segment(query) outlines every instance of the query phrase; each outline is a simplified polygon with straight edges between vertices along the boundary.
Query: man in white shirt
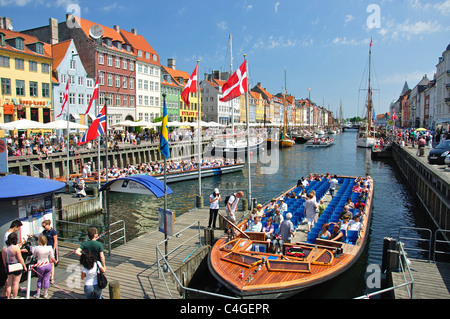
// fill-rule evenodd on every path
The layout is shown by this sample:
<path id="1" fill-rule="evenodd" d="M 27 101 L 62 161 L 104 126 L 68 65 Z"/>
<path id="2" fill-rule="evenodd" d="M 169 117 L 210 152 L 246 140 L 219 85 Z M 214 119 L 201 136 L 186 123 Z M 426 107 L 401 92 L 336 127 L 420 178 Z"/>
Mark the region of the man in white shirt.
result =
<path id="1" fill-rule="evenodd" d="M 329 180 L 330 187 L 329 191 L 331 196 L 334 197 L 334 194 L 336 189 L 337 183 L 338 185 L 337 175 L 333 175 L 335 176 L 333 178 Z"/>
<path id="2" fill-rule="evenodd" d="M 279 207 L 280 209 L 280 214 L 283 215 L 284 215 L 285 211 L 286 213 L 288 209 L 288 205 L 284 202 L 284 198 L 283 197 L 279 199 L 280 201 Z"/>
<path id="3" fill-rule="evenodd" d="M 361 228 L 360 216 L 359 215 L 355 215 L 353 219 L 353 220 L 350 221 L 347 229 L 350 230 L 352 230 L 359 231 Z"/>
<path id="4" fill-rule="evenodd" d="M 236 215 L 235 215 L 237 211 L 239 200 L 239 199 L 243 197 L 244 193 L 242 191 L 238 191 L 238 192 L 230 196 L 226 205 L 227 219 L 235 224 L 236 222 Z"/>
<path id="5" fill-rule="evenodd" d="M 262 223 L 260 221 L 260 217 L 256 215 L 254 218 L 254 219 L 250 224 L 248 228 L 248 231 L 253 232 L 261 232 L 262 230 Z"/>

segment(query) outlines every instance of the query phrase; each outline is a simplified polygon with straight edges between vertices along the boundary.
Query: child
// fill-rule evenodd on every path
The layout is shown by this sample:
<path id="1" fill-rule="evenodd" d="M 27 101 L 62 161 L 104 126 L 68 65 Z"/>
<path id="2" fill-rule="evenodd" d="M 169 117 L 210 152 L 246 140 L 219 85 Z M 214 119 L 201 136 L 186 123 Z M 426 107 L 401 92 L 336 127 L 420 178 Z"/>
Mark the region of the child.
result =
<path id="1" fill-rule="evenodd" d="M 325 209 L 325 206 L 323 200 L 320 200 L 318 208 L 319 210 L 319 217 L 321 216 Z"/>

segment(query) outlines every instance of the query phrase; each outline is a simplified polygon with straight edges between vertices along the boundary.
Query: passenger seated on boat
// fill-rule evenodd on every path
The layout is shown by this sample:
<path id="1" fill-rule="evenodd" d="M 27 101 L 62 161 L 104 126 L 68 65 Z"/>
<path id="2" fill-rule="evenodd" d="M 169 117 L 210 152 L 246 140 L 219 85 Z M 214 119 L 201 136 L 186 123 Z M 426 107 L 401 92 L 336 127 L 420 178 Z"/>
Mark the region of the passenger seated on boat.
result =
<path id="1" fill-rule="evenodd" d="M 351 202 L 351 198 L 349 197 L 346 202 L 345 205 L 346 207 L 347 205 L 349 209 L 351 209 L 355 208 L 353 203 Z"/>
<path id="2" fill-rule="evenodd" d="M 288 208 L 288 205 L 284 202 L 284 198 L 282 196 L 279 200 L 280 202 L 279 206 L 280 210 L 280 214 L 283 215 L 286 211 L 287 213 Z"/>
<path id="3" fill-rule="evenodd" d="M 307 192 L 305 188 L 304 188 L 300 194 L 299 193 L 299 197 L 301 197 L 301 198 L 306 200 L 307 196 Z"/>
<path id="4" fill-rule="evenodd" d="M 352 188 L 352 192 L 355 193 L 361 193 L 363 192 L 363 188 L 360 186 L 360 182 L 357 182 L 355 186 Z"/>
<path id="5" fill-rule="evenodd" d="M 334 224 L 333 229 L 330 235 L 331 235 L 330 240 L 339 242 L 343 242 L 343 238 L 344 234 L 341 232 L 339 224 Z"/>
<path id="6" fill-rule="evenodd" d="M 329 225 L 330 224 L 326 223 L 324 225 L 323 223 L 322 229 L 318 234 L 318 238 L 321 239 L 330 240 L 331 236 L 330 232 L 328 231 L 329 227 Z"/>
<path id="7" fill-rule="evenodd" d="M 362 225 L 360 221 L 360 215 L 355 215 L 353 219 L 350 221 L 347 229 L 350 230 L 354 230 L 358 231 L 360 230 Z"/>
<path id="8" fill-rule="evenodd" d="M 295 192 L 291 192 L 289 196 L 289 198 L 297 199 L 297 195 L 296 197 Z"/>
<path id="9" fill-rule="evenodd" d="M 349 216 L 345 215 L 343 218 L 343 219 L 340 223 L 340 229 L 343 230 L 347 230 L 348 228 L 350 219 Z"/>
<path id="10" fill-rule="evenodd" d="M 266 216 L 272 216 L 274 213 L 277 206 L 276 201 L 277 200 L 273 198 L 268 206 L 267 205 L 266 212 Z"/>
<path id="11" fill-rule="evenodd" d="M 348 217 L 350 219 L 354 218 L 352 213 L 349 209 L 351 209 L 347 206 L 344 206 L 344 209 L 339 216 L 339 220 L 341 220 L 345 218 L 343 217 Z"/>
<path id="12" fill-rule="evenodd" d="M 319 211 L 319 218 L 322 215 L 325 209 L 324 201 L 322 200 L 320 200 L 319 203 L 318 207 Z"/>
<path id="13" fill-rule="evenodd" d="M 265 214 L 263 209 L 262 204 L 257 204 L 256 209 L 256 215 L 260 217 L 260 219 L 264 218 L 265 216 Z"/>
<path id="14" fill-rule="evenodd" d="M 354 208 L 357 209 L 358 209 L 359 213 L 362 214 L 364 210 L 365 206 L 365 203 L 362 202 L 362 198 L 361 195 L 358 199 L 357 203 L 355 203 Z"/>
<path id="15" fill-rule="evenodd" d="M 274 238 L 274 226 L 272 223 L 273 219 L 269 217 L 266 221 L 266 225 L 264 226 L 262 230 L 265 234 L 266 238 L 266 240 L 268 243 L 269 251 L 271 247 L 271 243 Z"/>
<path id="16" fill-rule="evenodd" d="M 255 215 L 252 222 L 250 224 L 247 230 L 247 231 L 254 232 L 261 232 L 262 230 L 262 223 L 260 221 L 260 217 L 256 215 Z"/>

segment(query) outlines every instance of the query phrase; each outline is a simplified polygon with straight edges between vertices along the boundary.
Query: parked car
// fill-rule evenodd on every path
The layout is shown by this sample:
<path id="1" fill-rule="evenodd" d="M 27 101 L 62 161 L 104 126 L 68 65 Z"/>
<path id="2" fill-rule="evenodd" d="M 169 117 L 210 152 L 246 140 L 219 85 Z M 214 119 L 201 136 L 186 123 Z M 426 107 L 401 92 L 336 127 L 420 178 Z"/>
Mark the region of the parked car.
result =
<path id="1" fill-rule="evenodd" d="M 444 140 L 442 142 L 429 152 L 428 157 L 428 162 L 431 164 L 435 164 L 444 165 L 445 158 L 450 154 L 450 140 Z"/>
<path id="2" fill-rule="evenodd" d="M 446 165 L 450 168 L 450 154 L 446 156 L 445 161 L 444 161 Z"/>

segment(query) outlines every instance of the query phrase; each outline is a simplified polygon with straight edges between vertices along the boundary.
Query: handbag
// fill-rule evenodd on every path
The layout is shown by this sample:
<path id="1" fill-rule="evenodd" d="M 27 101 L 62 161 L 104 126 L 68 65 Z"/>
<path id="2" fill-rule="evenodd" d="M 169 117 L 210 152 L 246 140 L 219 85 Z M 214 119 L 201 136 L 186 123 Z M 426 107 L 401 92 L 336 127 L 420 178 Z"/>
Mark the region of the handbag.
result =
<path id="1" fill-rule="evenodd" d="M 108 282 L 106 277 L 103 272 L 102 273 L 98 265 L 99 262 L 97 262 L 97 284 L 100 289 L 102 289 L 106 288 Z"/>
<path id="2" fill-rule="evenodd" d="M 7 269 L 8 273 L 12 273 L 14 272 L 23 270 L 23 267 L 21 263 L 15 263 L 13 264 L 7 264 Z"/>

